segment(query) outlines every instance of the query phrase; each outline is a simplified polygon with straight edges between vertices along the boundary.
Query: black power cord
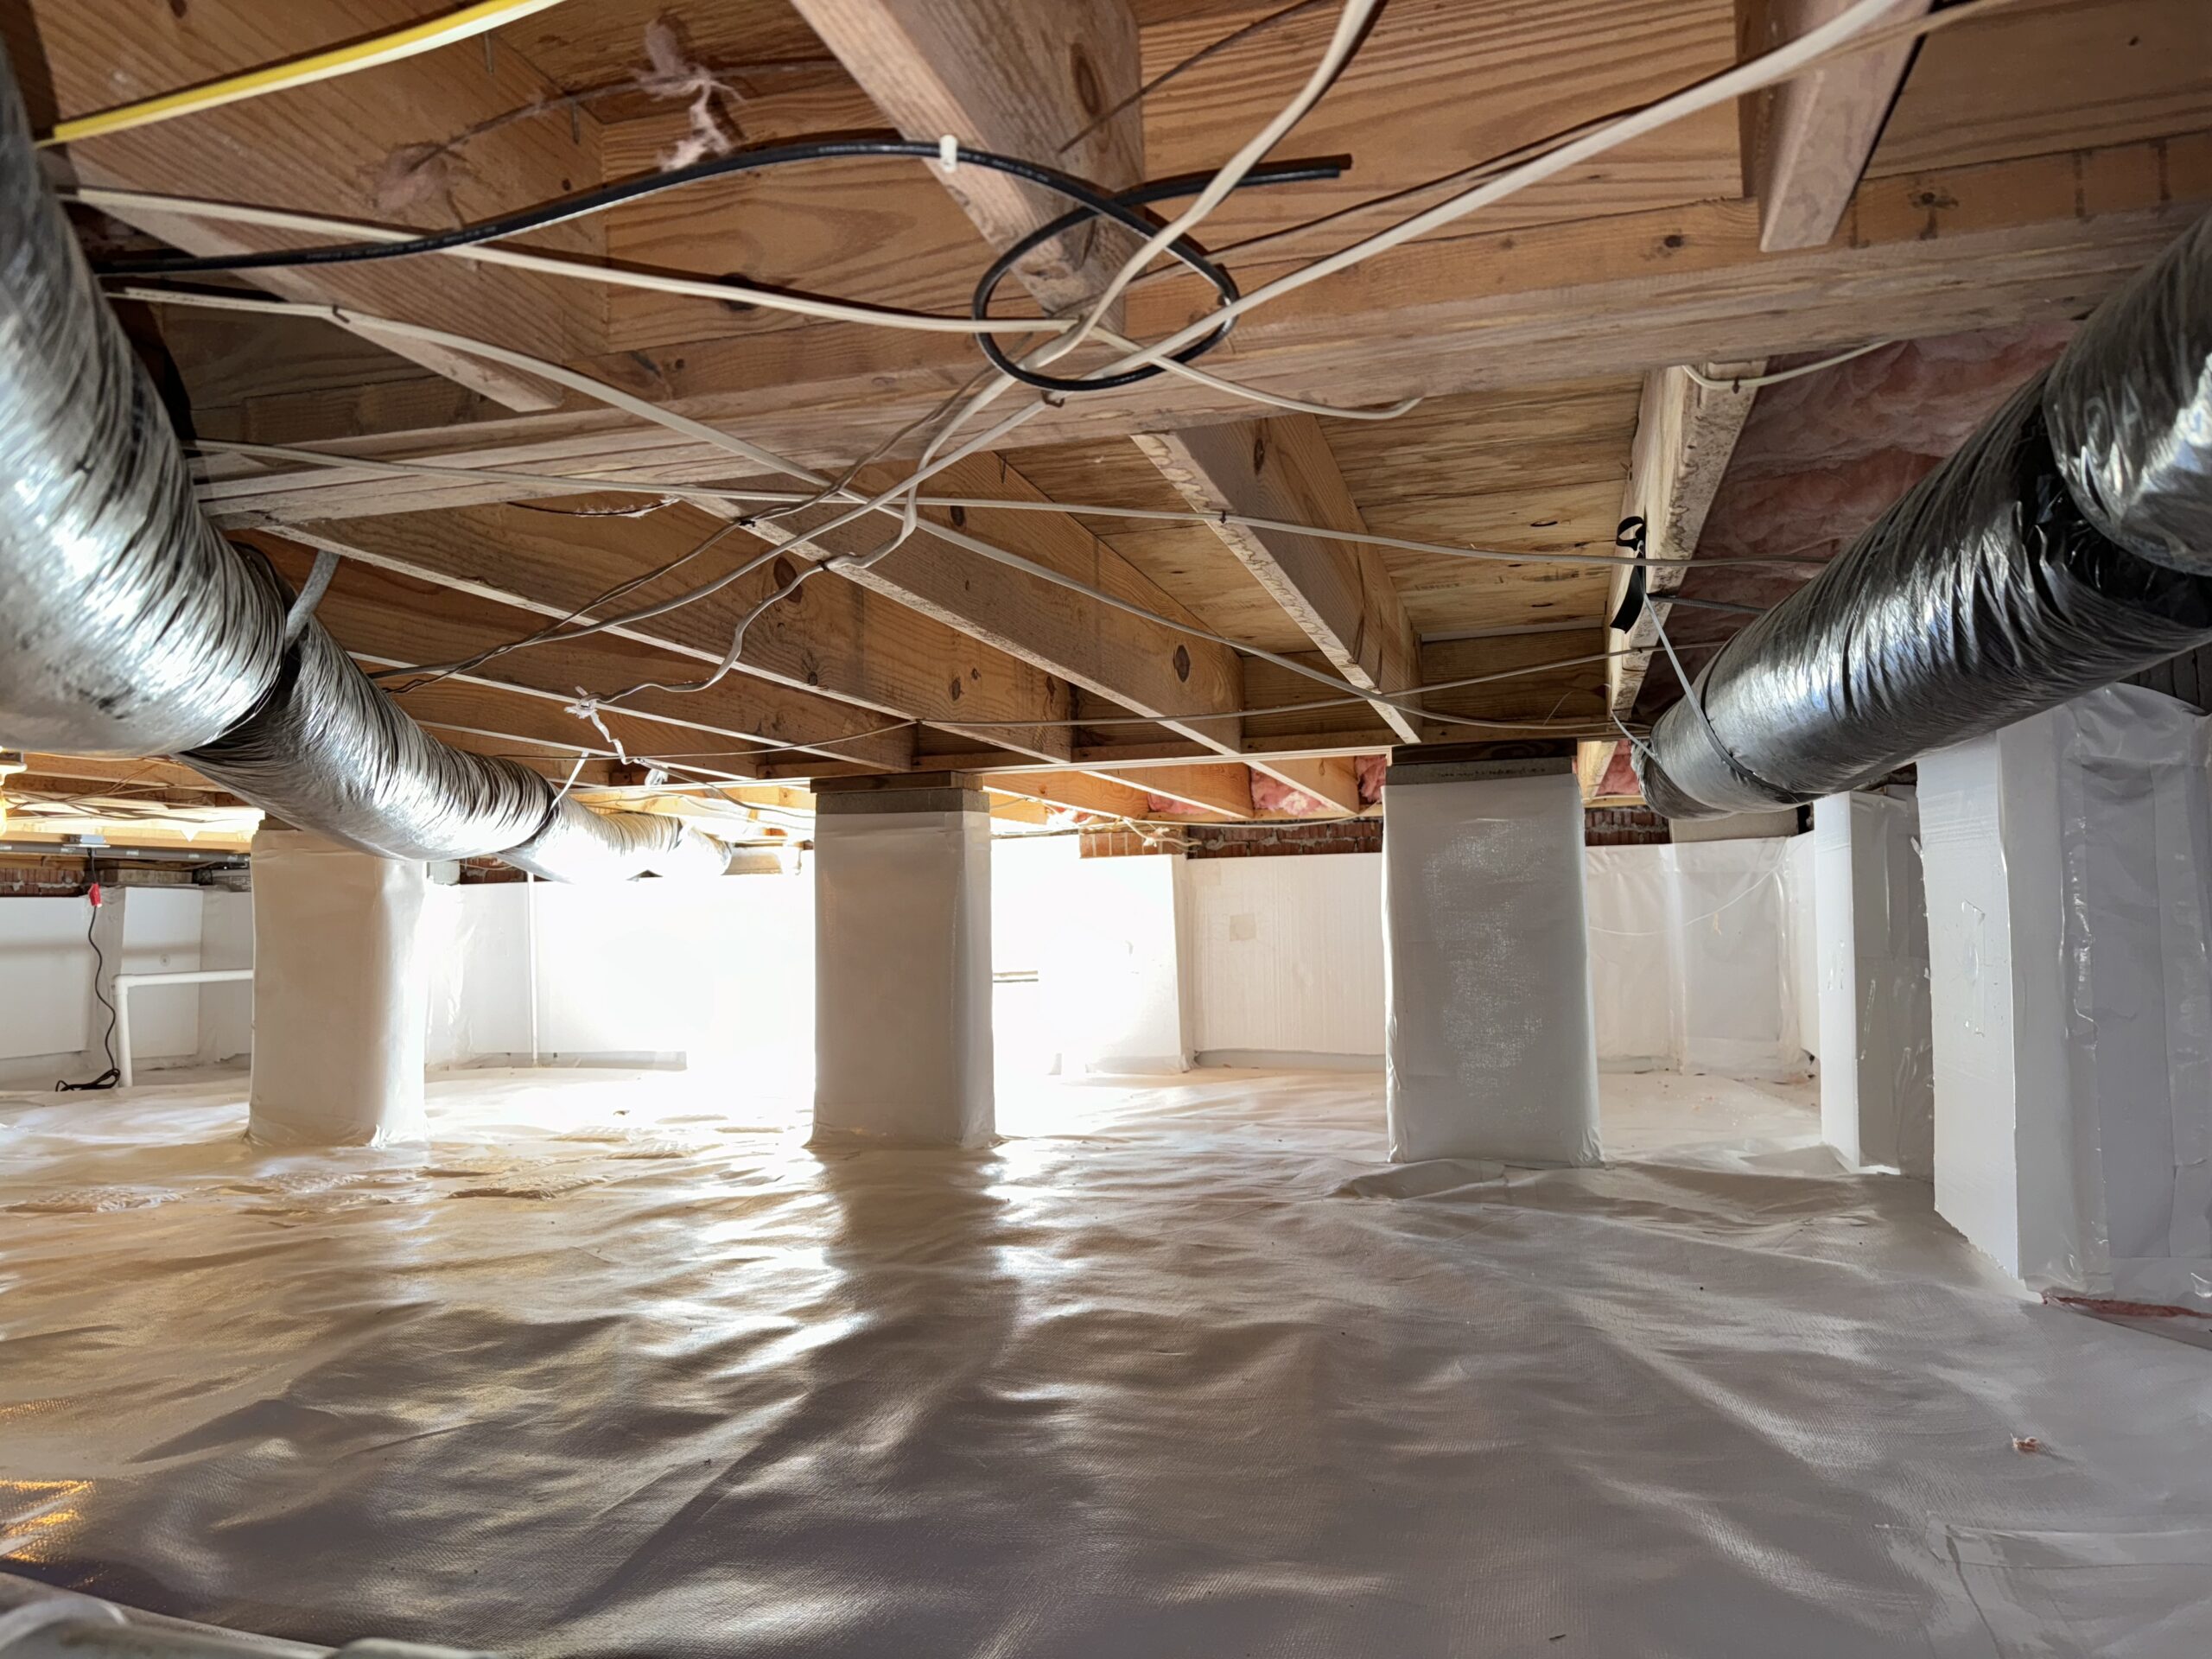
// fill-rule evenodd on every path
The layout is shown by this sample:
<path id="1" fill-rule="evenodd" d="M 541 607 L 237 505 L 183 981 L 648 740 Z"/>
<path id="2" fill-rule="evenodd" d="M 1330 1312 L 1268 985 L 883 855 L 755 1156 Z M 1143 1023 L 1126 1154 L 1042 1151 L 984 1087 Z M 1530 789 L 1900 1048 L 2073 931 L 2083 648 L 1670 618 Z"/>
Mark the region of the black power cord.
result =
<path id="1" fill-rule="evenodd" d="M 92 913 L 86 938 L 94 955 L 96 966 L 93 987 L 95 994 L 108 1013 L 108 1022 L 104 1038 L 104 1050 L 109 1065 L 106 1070 L 92 1079 L 80 1084 L 57 1079 L 56 1092 L 91 1091 L 110 1090 L 118 1086 L 121 1076 L 113 1044 L 118 1019 L 117 1009 L 100 985 L 105 975 L 105 958 L 94 936 L 101 905 L 95 885 L 92 904 Z"/>
<path id="2" fill-rule="evenodd" d="M 338 245 L 220 256 L 162 255 L 99 262 L 93 268 L 101 277 L 173 276 L 365 263 L 432 253 L 516 237 L 651 195 L 714 178 L 831 159 L 890 156 L 941 162 L 944 147 L 926 142 L 850 137 L 760 146 L 661 173 L 637 176 L 476 223 L 397 242 Z M 974 315 L 984 318 L 988 298 L 1016 260 L 1051 238 L 1091 219 L 1106 218 L 1147 238 L 1160 227 L 1156 219 L 1139 210 L 1152 201 L 1197 193 L 1213 177 L 1211 172 L 1192 173 L 1116 194 L 1058 168 L 998 153 L 958 146 L 951 152 L 954 163 L 1000 172 L 1051 191 L 1077 204 L 1071 212 L 1023 241 L 994 264 L 976 289 Z M 994 364 L 1015 378 L 1046 390 L 1086 392 L 1129 384 L 1164 372 L 1157 364 L 1096 380 L 1058 378 L 1021 369 L 985 335 L 979 342 Z M 1270 163 L 1253 168 L 1238 187 L 1315 181 L 1338 178 L 1351 164 L 1346 156 Z M 1225 304 L 1240 297 L 1236 284 L 1198 244 L 1184 237 L 1166 250 L 1213 286 Z M 1179 362 L 1193 360 L 1223 342 L 1233 324 L 1228 321 L 1174 356 Z"/>

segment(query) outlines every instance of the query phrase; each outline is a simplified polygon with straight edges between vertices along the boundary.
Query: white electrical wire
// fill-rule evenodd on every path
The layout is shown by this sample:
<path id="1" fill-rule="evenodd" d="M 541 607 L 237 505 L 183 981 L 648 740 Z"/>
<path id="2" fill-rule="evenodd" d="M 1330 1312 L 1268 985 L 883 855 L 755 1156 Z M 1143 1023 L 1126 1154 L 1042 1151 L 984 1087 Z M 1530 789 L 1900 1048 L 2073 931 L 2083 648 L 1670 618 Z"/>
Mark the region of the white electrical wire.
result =
<path id="1" fill-rule="evenodd" d="M 928 333 L 975 335 L 1026 332 L 1062 334 L 1072 326 L 1070 319 L 976 319 L 946 317 L 901 308 L 850 303 L 753 287 L 734 280 L 710 279 L 594 263 L 577 257 L 479 243 L 431 250 L 436 255 L 522 269 L 561 278 L 739 303 L 823 320 Z M 302 232 L 334 240 L 378 244 L 411 240 L 418 233 L 356 220 L 175 195 L 86 187 L 56 191 L 58 198 L 105 211 L 134 212 Z M 1414 397 L 1382 410 L 1339 407 L 1237 385 L 1190 365 L 1171 362 L 1162 365 L 1178 377 L 1222 392 L 1283 410 L 1344 419 L 1376 421 L 1396 418 L 1421 401 Z M 1136 343 L 1101 330 L 1123 350 L 1136 351 Z"/>
<path id="2" fill-rule="evenodd" d="M 1096 332 L 1126 287 L 1160 254 L 1205 219 L 1325 93 L 1351 57 L 1382 0 L 1345 0 L 1332 37 L 1311 74 L 1292 99 L 1215 174 L 1204 190 L 1182 211 L 1145 241 L 1111 277 L 1076 329 L 1058 342 L 1064 355 Z"/>
<path id="3" fill-rule="evenodd" d="M 1712 391 L 1740 391 L 1783 383 L 1830 369 L 1891 345 L 1895 342 L 1884 339 L 1790 369 L 1751 376 L 1726 378 L 1707 376 L 1692 365 L 1682 365 L 1683 372 L 1697 385 Z"/>
<path id="4" fill-rule="evenodd" d="M 1193 323 L 1146 348 L 1141 360 L 1154 363 L 1203 337 L 1222 323 L 1402 245 L 1674 121 L 1741 97 L 1791 76 L 1869 34 L 1895 9 L 1895 0 L 1854 0 L 1854 3 L 1806 34 L 1592 130 L 1580 132 L 1551 149 L 1369 237 L 1299 268 L 1229 303 L 1211 309 Z M 1906 21 L 1888 33 L 1904 39 L 1941 26 L 1936 20 L 1965 14 L 2005 0 L 1981 0 L 1981 4 Z"/>
<path id="5" fill-rule="evenodd" d="M 819 319 L 923 332 L 970 335 L 1020 332 L 1060 334 L 1071 327 L 1068 319 L 976 320 L 833 301 L 756 287 L 734 280 L 702 278 L 593 263 L 580 257 L 505 246 L 496 243 L 478 243 L 431 250 L 443 257 L 632 289 L 740 303 Z M 61 200 L 120 214 L 153 213 L 302 232 L 340 241 L 385 244 L 411 241 L 423 233 L 359 221 L 262 207 L 130 190 L 83 187 L 55 192 Z"/>
<path id="6" fill-rule="evenodd" d="M 916 499 L 922 508 L 1042 512 L 1124 519 L 1212 525 L 1222 524 L 1293 533 L 1320 539 L 1471 560 L 1518 563 L 1557 563 L 1611 568 L 1655 565 L 1664 561 L 1612 554 L 1480 549 L 1226 512 L 1191 509 L 1154 509 L 1062 500 L 922 494 Z M 564 474 L 387 460 L 292 446 L 201 438 L 186 445 L 201 451 L 297 461 L 332 470 L 354 469 L 392 475 L 519 484 L 559 493 L 621 493 L 677 498 L 704 502 L 801 507 L 818 500 L 816 494 L 645 481 L 586 474 Z M 253 473 L 198 484 L 199 499 L 212 508 L 249 506 L 255 495 L 233 486 L 280 484 L 296 474 Z M 1783 563 L 1811 569 L 1822 565 L 1818 560 L 1753 558 L 1730 562 L 1762 566 Z"/>
<path id="7" fill-rule="evenodd" d="M 1225 320 L 1381 254 L 1659 126 L 1784 78 L 1872 29 L 1894 0 L 1859 0 L 1838 16 L 1778 48 L 1579 137 L 1384 231 L 1278 279 L 1112 366 L 1115 372 L 1138 360 L 1160 361 Z M 543 359 L 423 326 L 363 316 L 338 307 L 126 288 L 124 296 L 145 302 L 319 316 L 346 326 L 439 343 L 522 369 L 766 467 L 817 485 L 827 480 L 743 440 Z M 913 533 L 920 483 L 1050 406 L 1037 400 L 941 458 L 934 453 L 960 427 L 1014 383 L 1003 375 L 963 406 L 932 440 L 912 475 L 801 538 L 808 541 L 905 495 L 899 535 L 861 558 L 872 563 Z M 1250 654 L 1367 702 L 1391 701 L 1275 653 L 1255 650 L 1213 632 L 1158 614 L 958 531 L 932 530 L 941 538 L 1160 625 Z M 1295 101 L 1262 134 L 1217 176 L 1217 185 L 1241 162 L 1247 168 L 1303 111 Z M 1074 347 L 1112 299 L 1109 292 L 1081 331 L 1052 340 L 1038 355 L 1053 361 Z M 1362 23 L 1372 4 L 1348 0 L 1338 35 L 1356 16 Z M 1327 85 L 1319 68 L 1307 88 L 1316 99 Z M 790 586 L 828 563 L 813 564 Z M 1452 715 L 1452 724 L 1482 723 Z"/>

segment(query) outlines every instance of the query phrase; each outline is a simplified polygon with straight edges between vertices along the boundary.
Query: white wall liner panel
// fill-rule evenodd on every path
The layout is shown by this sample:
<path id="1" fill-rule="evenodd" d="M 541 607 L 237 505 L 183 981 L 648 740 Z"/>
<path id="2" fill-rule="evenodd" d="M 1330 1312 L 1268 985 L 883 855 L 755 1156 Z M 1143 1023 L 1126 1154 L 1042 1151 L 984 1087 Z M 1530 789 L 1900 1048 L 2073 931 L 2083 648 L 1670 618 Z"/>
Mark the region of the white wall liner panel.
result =
<path id="1" fill-rule="evenodd" d="M 2196 1309 L 2212 1308 L 2212 972 L 2207 963 L 2208 879 L 2212 877 L 2212 810 L 2204 721 L 2184 703 L 2138 687 L 2113 687 L 1922 761 L 1919 788 L 1930 937 L 1936 1206 L 1967 1238 L 2031 1285 Z"/>
<path id="2" fill-rule="evenodd" d="M 1819 1052 L 1819 980 L 1814 837 L 1808 834 L 1793 836 L 1788 842 L 1783 866 L 1785 950 L 1788 957 L 1789 997 L 1798 1047 L 1806 1057 L 1816 1057 Z"/>
<path id="3" fill-rule="evenodd" d="M 99 1031 L 89 1017 L 99 1007 L 93 995 L 94 958 L 86 939 L 92 912 L 86 898 L 72 896 L 9 899 L 0 904 L 0 1078 L 22 1086 L 48 1088 L 61 1070 L 76 1072 L 86 1046 L 99 1044 Z"/>
<path id="4" fill-rule="evenodd" d="M 1599 1161 L 1596 1066 L 1584 899 L 1583 815 L 1578 780 L 1568 772 L 1548 776 L 1415 782 L 1386 779 L 1383 906 L 1385 954 L 1386 1092 L 1390 1157 L 1400 1162 L 1447 1156 L 1488 1159 L 1518 1164 L 1586 1165 Z"/>
<path id="5" fill-rule="evenodd" d="M 1815 805 L 1815 878 L 1819 961 L 1819 1013 L 1822 1135 L 1849 1165 L 1892 1168 L 1924 1180 L 1933 1174 L 1933 1079 L 1929 1008 L 1927 920 L 1921 873 L 1916 803 L 1910 792 L 1859 792 L 1825 798 Z"/>
<path id="6" fill-rule="evenodd" d="M 1586 889 L 1592 990 L 1599 1064 L 1603 1069 L 1631 1071 L 1677 1069 L 1681 1062 L 1680 952 L 1677 944 L 1672 848 L 1663 845 L 1587 849 Z"/>
<path id="7" fill-rule="evenodd" d="M 1046 1020 L 1065 1073 L 1130 1074 L 1183 1071 L 1191 1059 L 1180 891 L 1190 867 L 1179 856 L 1156 855 L 1076 860 L 1054 872 L 1051 901 L 1057 923 L 1040 938 L 1039 963 Z"/>
<path id="8" fill-rule="evenodd" d="M 426 984 L 422 928 L 426 880 L 424 866 L 372 856 L 296 831 L 264 830 L 254 842 L 256 1012 L 249 1135 L 262 1143 L 299 1146 L 387 1145 L 424 1139 L 423 1087 Z"/>
<path id="9" fill-rule="evenodd" d="M 961 810 L 824 811 L 816 819 L 814 864 L 816 909 L 816 1138 L 856 1137 L 891 1143 L 976 1145 L 988 1141 L 994 1130 L 989 818 L 979 804 Z"/>
<path id="10" fill-rule="evenodd" d="M 202 967 L 203 893 L 196 887 L 113 887 L 107 892 L 108 903 L 122 906 L 123 946 L 119 958 L 110 959 L 111 972 L 144 974 L 195 970 Z M 157 1070 L 163 1062 L 190 1064 L 197 1060 L 202 988 L 196 984 L 142 986 L 132 992 L 130 1009 L 134 1065 L 139 1071 Z M 106 1010 L 99 1010 L 104 1026 Z"/>
<path id="11" fill-rule="evenodd" d="M 1784 914 L 1783 878 L 1788 841 L 1770 839 L 1718 841 L 1669 847 L 1682 1012 L 1683 1065 L 1744 1077 L 1777 1077 L 1799 1073 L 1802 1068 L 1783 950 Z"/>
<path id="12" fill-rule="evenodd" d="M 1363 853 L 1178 860 L 1185 872 L 1195 1047 L 1221 1064 L 1294 1064 L 1319 1056 L 1338 1064 L 1381 1065 L 1384 1030 L 1382 907 L 1382 854 Z"/>
<path id="13" fill-rule="evenodd" d="M 200 1022 L 196 1059 L 204 1065 L 232 1061 L 251 1053 L 252 1044 L 252 988 L 250 982 L 217 982 L 200 986 Z M 253 965 L 253 914 L 251 893 L 211 887 L 201 893 L 200 966 L 211 970 L 250 968 Z"/>
<path id="14" fill-rule="evenodd" d="M 1592 984 L 1600 1067 L 1609 1070 L 1690 1069 L 1751 1077 L 1802 1076 L 1804 1065 L 1789 944 L 1790 906 L 1787 874 L 1792 840 L 1730 840 L 1700 843 L 1590 849 L 1586 855 Z"/>

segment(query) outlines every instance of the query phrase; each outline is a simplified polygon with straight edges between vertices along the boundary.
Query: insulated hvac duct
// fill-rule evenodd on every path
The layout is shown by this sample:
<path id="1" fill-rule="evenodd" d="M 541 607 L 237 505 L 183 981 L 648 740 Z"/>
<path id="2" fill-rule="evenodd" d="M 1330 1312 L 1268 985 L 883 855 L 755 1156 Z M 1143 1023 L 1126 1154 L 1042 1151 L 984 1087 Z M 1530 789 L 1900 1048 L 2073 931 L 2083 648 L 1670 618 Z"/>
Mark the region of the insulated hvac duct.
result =
<path id="1" fill-rule="evenodd" d="M 81 754 L 171 754 L 290 823 L 367 852 L 413 861 L 496 855 L 548 879 L 569 881 L 720 872 L 728 861 L 718 844 L 664 816 L 592 813 L 522 765 L 457 751 L 427 734 L 373 685 L 311 615 L 287 632 L 293 597 L 264 559 L 234 551 L 200 513 L 174 432 L 41 177 L 19 92 L 0 56 L 0 738 L 10 746 Z"/>
<path id="2" fill-rule="evenodd" d="M 1692 693 L 1663 713 L 1636 765 L 1648 803 L 1668 817 L 1694 818 L 1796 804 L 1872 784 L 1923 753 L 1993 731 L 2212 640 L 2212 216 L 2207 216 L 2094 313 L 2051 369 L 2018 391 L 1971 439 L 1800 590 L 1736 634 L 1695 678 Z"/>

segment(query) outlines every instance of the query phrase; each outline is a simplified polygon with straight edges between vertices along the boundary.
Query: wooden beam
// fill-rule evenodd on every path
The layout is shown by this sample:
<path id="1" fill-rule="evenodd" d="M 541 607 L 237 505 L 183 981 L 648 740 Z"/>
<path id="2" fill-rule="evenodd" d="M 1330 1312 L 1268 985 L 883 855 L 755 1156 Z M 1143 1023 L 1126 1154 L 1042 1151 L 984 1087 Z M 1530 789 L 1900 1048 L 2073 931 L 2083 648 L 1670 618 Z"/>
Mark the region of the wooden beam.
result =
<path id="1" fill-rule="evenodd" d="M 182 764 L 167 760 L 76 757 L 35 752 L 25 755 L 28 773 L 80 782 L 144 784 L 166 788 L 219 791 L 224 788 Z M 27 774 L 0 774 L 0 789 L 6 786 L 8 777 Z"/>
<path id="2" fill-rule="evenodd" d="M 747 675 L 888 715 L 968 731 L 967 721 L 1065 721 L 1071 713 L 1069 687 L 1030 661 L 967 638 L 948 625 L 831 574 L 817 577 L 766 610 L 747 629 L 742 663 Z M 674 506 L 638 519 L 488 505 L 454 512 L 393 515 L 293 531 L 294 539 L 418 579 L 561 619 L 602 594 L 683 556 L 717 530 L 716 518 L 695 508 Z M 738 620 L 773 595 L 795 571 L 785 558 L 764 566 L 702 601 L 613 632 L 710 664 L 721 660 Z M 625 596 L 621 605 L 635 607 L 674 595 L 761 554 L 765 543 L 745 532 L 731 532 L 719 549 Z M 1046 726 L 976 728 L 976 734 L 1049 760 L 1071 755 L 1073 732 Z"/>
<path id="3" fill-rule="evenodd" d="M 1127 0 L 796 0 L 797 10 L 888 118 L 907 138 L 934 142 L 947 134 L 973 147 L 1052 165 L 1115 191 L 1132 187 L 1144 177 L 1142 124 L 1135 102 L 1104 122 L 1099 118 L 1137 92 L 1142 74 L 1138 29 Z M 1092 220 L 1027 255 L 1014 273 L 1050 314 L 1077 305 L 1096 296 L 1135 243 Z M 988 242 L 1001 251 L 1069 210 L 1069 201 L 997 172 L 965 167 L 939 176 Z"/>
<path id="4" fill-rule="evenodd" d="M 1082 772 L 1039 771 L 1029 772 L 982 774 L 982 785 L 993 792 L 1116 818 L 1147 819 L 1160 816 L 1151 810 L 1146 790 L 1126 783 Z"/>
<path id="5" fill-rule="evenodd" d="M 1363 689 L 1398 694 L 1416 684 L 1416 639 L 1379 550 L 1276 530 L 1258 529 L 1216 518 L 1208 525 L 1348 680 Z M 1264 422 L 1239 422 L 1138 436 L 1136 443 L 1194 509 L 1302 524 L 1363 535 L 1367 526 L 1344 482 L 1319 421 L 1309 415 L 1294 415 Z M 1392 703 L 1378 702 L 1371 707 L 1403 741 L 1419 741 L 1416 717 Z"/>
<path id="6" fill-rule="evenodd" d="M 1645 519 L 1645 556 L 1656 562 L 1647 571 L 1647 602 L 1631 630 L 1608 632 L 1609 650 L 1633 649 L 1638 655 L 1611 658 L 1605 665 L 1608 707 L 1622 719 L 1633 708 L 1669 607 L 1666 599 L 1680 587 L 1758 390 L 1702 385 L 1680 365 L 1647 373 L 1621 512 Z M 1707 379 L 1755 377 L 1764 372 L 1764 359 L 1701 365 Z M 1630 587 L 1630 570 L 1617 569 L 1608 599 L 1607 619 L 1616 613 Z"/>
<path id="7" fill-rule="evenodd" d="M 1182 803 L 1192 808 L 1239 820 L 1253 816 L 1250 771 L 1243 765 L 1155 765 L 1115 773 L 1107 780 L 1127 783 L 1150 794 Z"/>
<path id="8" fill-rule="evenodd" d="M 1761 203 L 1761 249 L 1770 251 L 1819 247 L 1827 242 L 1840 225 L 1916 50 L 1917 41 L 1906 39 L 1891 47 L 1845 56 L 1744 100 L 1745 189 Z M 1740 55 L 1746 58 L 1773 49 L 1834 20 L 1853 0 L 1738 0 Z M 1873 26 L 1880 28 L 1925 14 L 1932 0 L 1898 0 Z"/>
<path id="9" fill-rule="evenodd" d="M 316 617 L 351 653 L 386 664 L 454 662 L 537 626 L 539 614 L 422 582 L 351 560 L 341 560 L 336 577 L 317 608 Z M 735 673 L 709 690 L 690 693 L 646 690 L 629 701 L 627 712 L 680 728 L 763 739 L 763 748 L 817 749 L 839 760 L 904 769 L 912 755 L 912 728 L 885 731 L 883 716 Z M 467 679 L 515 689 L 564 703 L 648 681 L 677 683 L 703 677 L 696 663 L 646 645 L 607 634 L 507 653 L 472 671 Z M 261 531 L 245 536 L 296 588 L 313 562 L 305 550 Z"/>
<path id="10" fill-rule="evenodd" d="M 1236 379 L 1268 390 L 1349 404 L 1609 376 L 1675 363 L 1840 347 L 1875 337 L 1922 337 L 2081 315 L 2168 245 L 2212 199 L 2212 132 L 1865 181 L 1838 236 L 1823 248 L 1770 256 L 1759 251 L 1757 203 L 1709 200 L 1610 218 L 1483 232 L 1478 217 L 1452 235 L 1414 242 L 1339 277 L 1311 285 L 1242 320 L 1236 335 Z M 973 349 L 957 340 L 829 326 L 700 341 L 677 351 L 597 359 L 588 367 L 700 418 L 741 423 L 749 437 L 810 464 L 840 464 L 921 417 L 974 372 Z M 601 413 L 560 413 L 364 436 L 354 409 L 334 430 L 321 400 L 270 397 L 251 411 L 255 436 L 439 463 L 597 473 L 644 480 L 729 476 L 726 452 Z M 219 514 L 298 521 L 520 496 L 529 487 L 482 480 L 410 480 L 323 469 L 226 481 L 210 492 Z M 1049 406 L 1004 440 L 1010 444 L 1061 442 L 1249 417 L 1249 403 L 1200 385 L 1166 378 Z M 1141 337 L 1179 326 L 1181 301 L 1164 285 L 1134 296 L 1131 327 Z M 1290 268 L 1255 261 L 1252 284 Z"/>
<path id="11" fill-rule="evenodd" d="M 551 744 L 538 743 L 496 734 L 447 728 L 437 731 L 438 737 L 451 747 L 485 756 L 514 760 L 557 782 L 573 775 L 579 785 L 606 788 L 615 782 L 620 766 L 611 753 L 584 757 L 580 766 L 576 750 Z"/>
<path id="12" fill-rule="evenodd" d="M 621 753 L 680 755 L 686 778 L 702 774 L 712 779 L 750 779 L 755 772 L 745 753 L 755 747 L 700 734 L 680 735 L 664 724 L 614 711 L 601 711 L 609 737 L 567 713 L 560 702 L 524 692 L 455 679 L 399 693 L 393 699 L 410 717 L 443 739 L 456 732 L 564 750 L 572 758 L 579 753 L 619 760 L 610 739 L 620 741 Z"/>
<path id="13" fill-rule="evenodd" d="M 328 213 L 433 229 L 566 193 L 598 180 L 598 124 L 582 110 L 488 128 L 449 151 L 439 147 L 467 130 L 560 91 L 518 54 L 488 36 L 384 68 L 331 79 L 282 96 L 232 103 L 169 123 L 78 141 L 67 152 L 82 185 L 313 207 Z M 348 0 L 346 7 L 227 0 L 150 8 L 136 0 L 33 0 L 32 12 L 60 115 L 87 112 L 420 20 L 421 0 Z M 429 323 L 561 360 L 600 349 L 604 335 L 601 305 L 587 289 L 518 272 L 423 259 L 246 274 L 252 284 L 290 299 L 343 303 L 368 314 Z M 359 329 L 362 336 L 511 410 L 550 410 L 562 397 L 538 381 L 443 347 Z M 297 244 L 297 236 L 130 208 L 115 215 L 190 253 L 224 254 Z M 552 231 L 547 245 L 577 252 L 603 252 L 602 230 L 586 219 Z"/>
<path id="14" fill-rule="evenodd" d="M 1102 603 L 1042 578 L 1001 566 L 932 532 L 940 527 L 976 537 L 1158 615 L 1203 626 L 1200 619 L 1071 518 L 1060 513 L 957 508 L 925 510 L 925 529 L 877 564 L 846 568 L 853 581 L 1193 739 L 1220 753 L 1236 753 L 1242 728 L 1230 711 L 1241 707 L 1243 675 L 1232 649 Z M 1048 499 L 1002 458 L 980 454 L 939 474 L 933 485 L 946 495 L 1042 502 Z M 882 544 L 896 520 L 879 516 L 857 522 L 800 550 L 807 556 L 861 554 Z M 753 525 L 763 539 L 788 543 L 834 514 L 827 508 Z M 871 468 L 858 487 L 880 490 L 898 475 Z"/>
<path id="15" fill-rule="evenodd" d="M 1358 785 L 1357 760 L 1350 757 L 1334 756 L 1310 758 L 1277 757 L 1251 761 L 1251 767 L 1339 811 L 1356 814 L 1363 810 Z"/>

